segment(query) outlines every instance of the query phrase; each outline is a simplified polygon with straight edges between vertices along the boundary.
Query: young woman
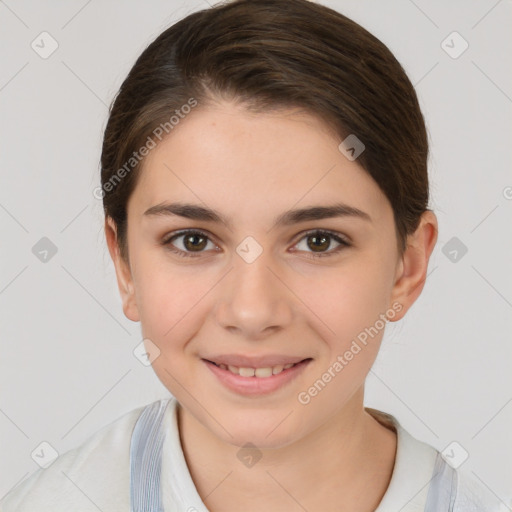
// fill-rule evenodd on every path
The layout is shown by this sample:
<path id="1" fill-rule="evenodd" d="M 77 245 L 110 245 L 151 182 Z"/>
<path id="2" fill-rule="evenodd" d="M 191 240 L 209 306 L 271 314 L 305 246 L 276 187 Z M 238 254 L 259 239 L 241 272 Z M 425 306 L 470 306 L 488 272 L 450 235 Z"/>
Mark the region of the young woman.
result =
<path id="1" fill-rule="evenodd" d="M 115 98 L 104 136 L 101 179 L 107 244 L 115 266 L 125 316 L 141 324 L 148 360 L 173 397 L 130 412 L 31 477 L 4 500 L 2 511 L 195 511 L 199 512 L 306 511 L 396 512 L 429 511 L 498 511 L 500 502 L 466 474 L 449 466 L 436 449 L 412 437 L 393 416 L 364 406 L 364 382 L 377 355 L 386 324 L 401 319 L 421 293 L 437 235 L 437 217 L 428 209 L 427 134 L 415 92 L 398 61 L 378 39 L 339 13 L 306 0 L 238 0 L 193 13 L 163 32 L 139 57 Z"/>

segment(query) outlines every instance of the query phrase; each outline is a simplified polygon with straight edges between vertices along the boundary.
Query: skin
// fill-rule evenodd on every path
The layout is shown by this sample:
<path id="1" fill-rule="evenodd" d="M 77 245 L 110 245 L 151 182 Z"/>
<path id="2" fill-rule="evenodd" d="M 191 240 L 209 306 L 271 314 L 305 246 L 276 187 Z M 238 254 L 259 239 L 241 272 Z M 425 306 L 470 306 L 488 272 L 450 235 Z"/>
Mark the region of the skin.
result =
<path id="1" fill-rule="evenodd" d="M 401 319 L 423 290 L 428 261 L 437 239 L 437 220 L 431 211 L 424 212 L 417 231 L 407 239 L 407 251 L 399 255 L 392 207 L 373 179 L 354 161 L 350 161 L 338 150 L 339 140 L 318 118 L 295 110 L 258 114 L 246 112 L 239 104 L 220 102 L 193 111 L 146 158 L 141 178 L 128 202 L 128 240 L 129 264 L 120 258 L 114 222 L 107 218 L 105 229 L 126 317 L 141 324 L 143 336 L 159 347 L 161 354 L 152 364 L 157 376 L 179 402 L 179 428 L 185 457 L 199 494 L 210 511 L 347 510 L 374 511 L 388 487 L 395 459 L 396 435 L 363 410 L 364 382 L 379 351 L 383 329 L 305 406 L 297 401 L 298 394 L 311 386 L 349 348 L 356 337 L 389 310 L 401 306 L 392 321 Z M 297 378 L 270 395 L 246 397 L 226 389 L 200 358 L 206 355 L 229 353 L 252 355 L 275 353 L 314 358 Z M 286 210 L 342 202 L 368 213 L 370 220 L 346 216 L 272 228 L 274 218 Z M 217 210 L 233 223 L 230 229 L 225 224 L 173 216 L 144 216 L 146 209 L 165 201 L 194 203 Z M 174 247 L 199 256 L 182 258 L 160 243 L 181 229 L 199 229 L 208 236 L 198 254 L 184 236 L 173 240 Z M 316 229 L 329 230 L 349 238 L 350 246 L 342 246 L 333 239 L 315 252 L 314 235 L 304 233 Z M 248 235 L 254 238 L 264 251 L 254 262 L 248 264 L 235 250 Z M 253 467 L 245 467 L 236 454 L 247 441 L 255 445 L 262 457 Z M 321 251 L 332 255 L 313 258 Z"/>

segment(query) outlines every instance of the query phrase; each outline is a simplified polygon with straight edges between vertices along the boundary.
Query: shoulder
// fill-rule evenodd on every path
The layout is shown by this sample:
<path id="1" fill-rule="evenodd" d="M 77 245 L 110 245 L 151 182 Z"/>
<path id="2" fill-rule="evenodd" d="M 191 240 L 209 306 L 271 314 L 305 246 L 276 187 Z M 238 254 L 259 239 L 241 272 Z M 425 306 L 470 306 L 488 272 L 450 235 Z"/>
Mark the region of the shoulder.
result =
<path id="1" fill-rule="evenodd" d="M 387 413 L 366 407 L 365 409 L 383 425 L 396 430 L 398 439 L 395 465 L 390 484 L 376 512 L 390 512 L 398 510 L 405 512 L 429 511 L 444 512 L 510 512 L 512 503 L 504 503 L 479 479 L 464 467 L 453 468 L 436 448 L 410 434 L 395 417 Z"/>
<path id="2" fill-rule="evenodd" d="M 482 482 L 465 469 L 460 468 L 455 471 L 455 489 L 454 512 L 510 512 L 511 508 L 512 502 L 506 503 L 502 501 Z"/>
<path id="3" fill-rule="evenodd" d="M 127 413 L 99 430 L 88 438 L 81 445 L 62 454 L 46 469 L 40 468 L 8 493 L 0 503 L 0 512 L 51 512 L 75 510 L 87 511 L 110 510 L 129 510 L 129 471 L 131 435 L 136 422 L 145 406 L 141 406 Z"/>

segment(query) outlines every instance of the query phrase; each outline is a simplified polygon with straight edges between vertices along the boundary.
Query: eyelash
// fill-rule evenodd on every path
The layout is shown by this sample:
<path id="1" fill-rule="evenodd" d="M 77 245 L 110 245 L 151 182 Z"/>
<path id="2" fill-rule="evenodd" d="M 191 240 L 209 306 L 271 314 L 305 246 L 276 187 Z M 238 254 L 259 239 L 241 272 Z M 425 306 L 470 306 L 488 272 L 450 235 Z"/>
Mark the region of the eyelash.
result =
<path id="1" fill-rule="evenodd" d="M 308 257 L 313 259 L 332 256 L 340 252 L 342 249 L 351 245 L 346 239 L 332 232 L 325 230 L 316 229 L 306 232 L 299 240 L 296 245 L 305 238 L 315 235 L 320 236 L 328 236 L 340 244 L 338 247 L 327 252 L 319 253 L 310 252 Z M 181 237 L 189 235 L 199 235 L 211 241 L 209 236 L 205 232 L 198 230 L 187 230 L 172 234 L 172 236 L 166 237 L 162 240 L 161 244 L 167 248 L 167 249 L 181 257 L 188 258 L 200 257 L 203 251 L 198 252 L 195 254 L 178 249 L 171 244 L 171 242 Z"/>

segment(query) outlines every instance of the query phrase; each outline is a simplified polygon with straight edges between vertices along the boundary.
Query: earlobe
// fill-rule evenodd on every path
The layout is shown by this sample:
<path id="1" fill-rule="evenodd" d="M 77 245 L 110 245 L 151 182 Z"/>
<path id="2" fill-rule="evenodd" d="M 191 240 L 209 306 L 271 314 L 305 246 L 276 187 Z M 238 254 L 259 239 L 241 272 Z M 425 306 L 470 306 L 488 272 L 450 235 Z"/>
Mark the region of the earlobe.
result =
<path id="1" fill-rule="evenodd" d="M 129 265 L 121 256 L 117 236 L 117 229 L 114 221 L 108 216 L 105 221 L 105 233 L 107 244 L 115 269 L 117 282 L 123 306 L 123 311 L 126 317 L 137 323 L 140 319 L 136 301 L 134 285 Z"/>
<path id="2" fill-rule="evenodd" d="M 438 228 L 437 219 L 435 215 L 432 211 L 428 210 L 422 214 L 418 227 L 414 233 L 408 236 L 407 241 L 407 245 L 397 268 L 397 272 L 391 298 L 391 303 L 399 303 L 402 307 L 399 313 L 393 319 L 394 322 L 404 317 L 406 313 L 422 292 L 425 283 L 428 267 L 429 260 L 436 243 L 438 234 Z"/>

